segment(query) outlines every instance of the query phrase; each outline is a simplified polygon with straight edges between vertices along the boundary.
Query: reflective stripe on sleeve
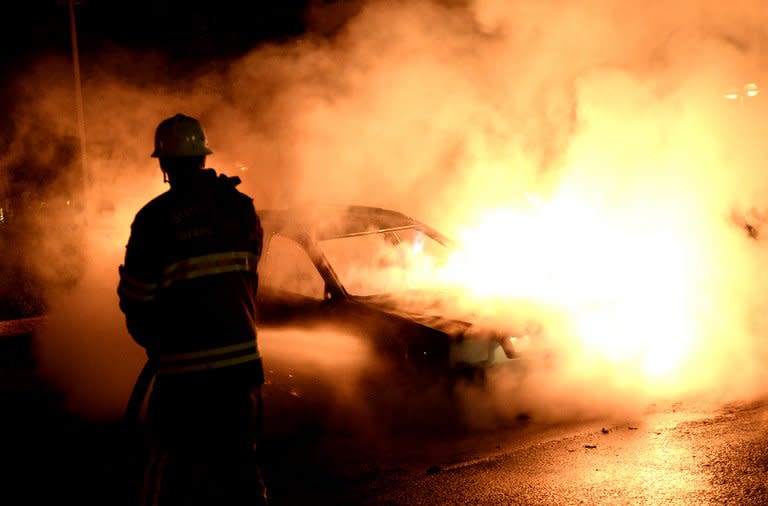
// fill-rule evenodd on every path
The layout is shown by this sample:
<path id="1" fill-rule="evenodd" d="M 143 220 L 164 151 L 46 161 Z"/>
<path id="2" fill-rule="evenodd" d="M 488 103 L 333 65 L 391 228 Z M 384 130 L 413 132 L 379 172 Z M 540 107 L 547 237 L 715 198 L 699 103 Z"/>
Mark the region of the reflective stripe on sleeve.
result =
<path id="1" fill-rule="evenodd" d="M 121 265 L 119 269 L 120 281 L 118 287 L 118 293 L 120 296 L 143 302 L 155 300 L 158 283 L 150 283 L 144 282 L 132 277 L 125 272 L 125 268 Z"/>
<path id="2" fill-rule="evenodd" d="M 190 258 L 173 263 L 164 270 L 160 287 L 165 288 L 179 281 L 232 272 L 250 272 L 257 273 L 257 268 L 259 256 L 251 252 L 233 251 Z"/>

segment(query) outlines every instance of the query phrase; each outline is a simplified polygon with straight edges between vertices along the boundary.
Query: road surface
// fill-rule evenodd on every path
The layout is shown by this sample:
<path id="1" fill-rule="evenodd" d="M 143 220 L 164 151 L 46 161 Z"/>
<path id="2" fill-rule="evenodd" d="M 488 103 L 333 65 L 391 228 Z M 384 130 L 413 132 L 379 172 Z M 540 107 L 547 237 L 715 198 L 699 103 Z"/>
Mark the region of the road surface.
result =
<path id="1" fill-rule="evenodd" d="M 276 504 L 352 504 L 407 505 L 481 504 L 486 505 L 635 504 L 768 504 L 768 404 L 764 400 L 703 409 L 676 404 L 658 407 L 628 423 L 608 425 L 597 420 L 553 426 L 537 425 L 534 420 L 522 421 L 519 426 L 500 430 L 457 435 L 453 438 L 430 436 L 396 438 L 385 448 L 356 448 L 335 443 L 327 444 L 311 464 L 307 458 L 309 445 L 293 459 L 286 456 L 275 471 L 282 474 L 272 492 Z"/>
<path id="2" fill-rule="evenodd" d="M 546 424 L 533 417 L 521 416 L 502 427 L 491 430 L 463 429 L 441 421 L 417 429 L 379 433 L 340 426 L 309 425 L 281 432 L 268 431 L 263 442 L 264 472 L 273 505 L 357 504 L 384 505 L 438 505 L 681 504 L 768 504 L 768 399 L 756 399 L 727 405 L 669 402 L 649 406 L 645 412 L 622 421 L 593 419 Z M 13 370 L 14 361 L 3 363 L 2 388 L 3 413 L 0 443 L 8 471 L 3 474 L 0 505 L 59 503 L 133 505 L 134 492 L 141 477 L 142 437 L 118 422 L 88 423 L 62 409 L 58 393 Z M 19 323 L 0 325 L 24 333 L 33 331 Z M 267 427 L 280 426 L 285 420 L 271 420 Z"/>

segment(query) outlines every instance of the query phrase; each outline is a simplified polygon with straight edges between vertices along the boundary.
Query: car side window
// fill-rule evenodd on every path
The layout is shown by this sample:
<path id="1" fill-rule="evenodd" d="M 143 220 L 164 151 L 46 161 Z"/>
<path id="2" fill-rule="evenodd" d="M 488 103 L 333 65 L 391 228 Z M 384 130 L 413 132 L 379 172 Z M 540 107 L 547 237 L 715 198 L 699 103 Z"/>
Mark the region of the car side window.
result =
<path id="1" fill-rule="evenodd" d="M 435 272 L 446 257 L 447 248 L 415 228 L 387 232 L 358 235 L 323 240 L 320 245 L 326 257 L 348 293 L 363 296 L 399 292 L 410 289 L 419 289 L 429 285 L 431 279 L 421 273 Z"/>
<path id="2" fill-rule="evenodd" d="M 305 250 L 299 244 L 292 240 L 279 235 L 273 235 L 269 241 L 259 267 L 259 282 L 262 287 L 273 290 L 293 293 L 314 299 L 323 300 L 325 284 L 320 274 Z"/>

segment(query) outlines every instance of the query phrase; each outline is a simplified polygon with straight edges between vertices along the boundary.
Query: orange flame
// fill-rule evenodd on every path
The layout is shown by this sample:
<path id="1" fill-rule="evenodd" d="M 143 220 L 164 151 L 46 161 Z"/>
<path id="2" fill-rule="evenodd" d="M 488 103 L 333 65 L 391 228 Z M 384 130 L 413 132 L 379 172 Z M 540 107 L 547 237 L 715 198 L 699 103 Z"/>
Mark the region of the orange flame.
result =
<path id="1" fill-rule="evenodd" d="M 607 212 L 574 189 L 565 190 L 547 202 L 528 193 L 522 205 L 494 209 L 484 213 L 474 226 L 464 228 L 459 234 L 458 247 L 443 266 L 429 274 L 470 295 L 477 301 L 527 300 L 564 311 L 570 324 L 565 330 L 587 356 L 602 360 L 629 374 L 638 375 L 648 384 L 670 383 L 678 380 L 696 345 L 700 318 L 696 317 L 698 302 L 697 289 L 702 269 L 696 250 L 701 244 L 687 224 L 673 218 L 686 215 L 678 210 L 669 213 L 669 220 L 641 222 L 622 209 Z"/>

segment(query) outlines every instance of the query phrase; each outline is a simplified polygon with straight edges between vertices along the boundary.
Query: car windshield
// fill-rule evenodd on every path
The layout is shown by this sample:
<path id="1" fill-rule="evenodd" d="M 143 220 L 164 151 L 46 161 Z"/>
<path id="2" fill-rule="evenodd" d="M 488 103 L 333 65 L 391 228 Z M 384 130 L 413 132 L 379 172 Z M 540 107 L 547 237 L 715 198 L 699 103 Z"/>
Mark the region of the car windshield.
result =
<path id="1" fill-rule="evenodd" d="M 433 278 L 432 273 L 446 261 L 449 249 L 419 228 L 415 226 L 386 231 L 374 231 L 367 233 L 324 240 L 320 242 L 320 246 L 333 269 L 348 292 L 353 295 L 364 296 L 394 293 L 410 290 L 428 288 Z"/>

